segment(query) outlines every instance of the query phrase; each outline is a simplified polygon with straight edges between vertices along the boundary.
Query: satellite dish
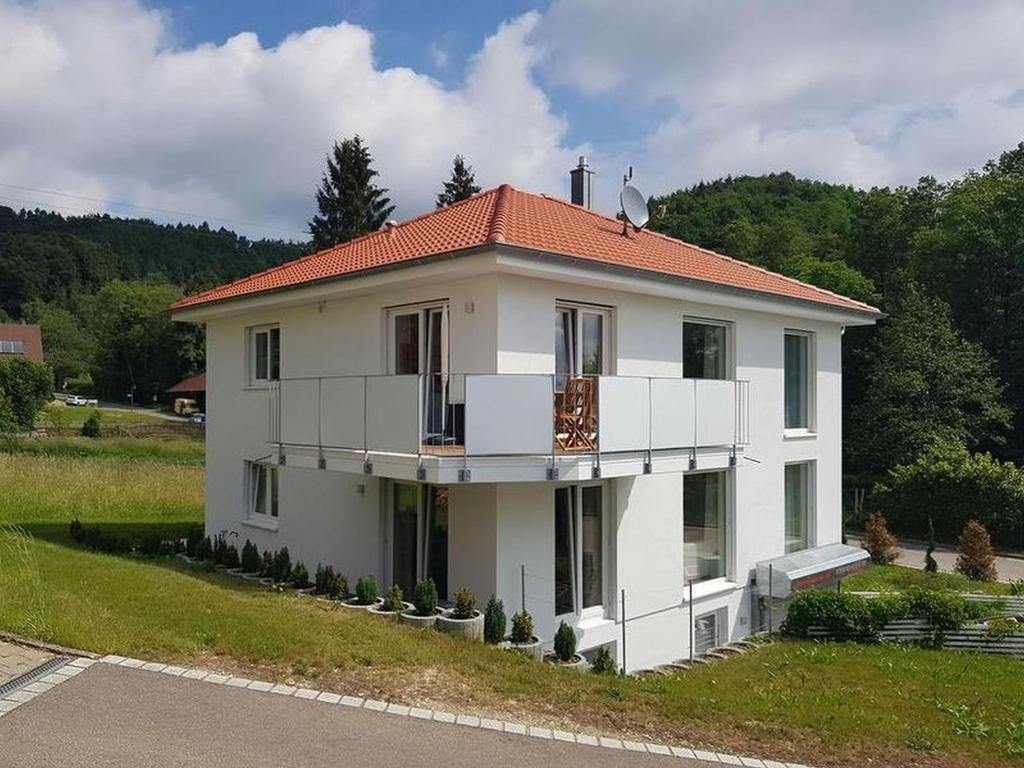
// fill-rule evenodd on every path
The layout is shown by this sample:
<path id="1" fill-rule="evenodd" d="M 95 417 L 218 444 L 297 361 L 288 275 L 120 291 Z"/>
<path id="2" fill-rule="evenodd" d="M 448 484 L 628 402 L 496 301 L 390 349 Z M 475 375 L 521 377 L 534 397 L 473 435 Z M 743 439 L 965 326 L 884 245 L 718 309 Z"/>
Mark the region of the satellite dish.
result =
<path id="1" fill-rule="evenodd" d="M 649 213 L 645 197 L 636 187 L 626 184 L 620 194 L 620 202 L 624 216 L 636 231 L 640 231 L 649 222 Z"/>

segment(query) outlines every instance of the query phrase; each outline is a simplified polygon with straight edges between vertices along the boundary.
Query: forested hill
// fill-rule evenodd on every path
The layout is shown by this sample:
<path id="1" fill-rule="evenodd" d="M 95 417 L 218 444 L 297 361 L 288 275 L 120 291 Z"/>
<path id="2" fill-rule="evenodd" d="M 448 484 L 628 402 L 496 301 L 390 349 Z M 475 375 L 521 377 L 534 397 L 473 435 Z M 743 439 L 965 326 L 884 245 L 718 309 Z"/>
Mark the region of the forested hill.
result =
<path id="1" fill-rule="evenodd" d="M 15 318 L 22 317 L 22 305 L 35 299 L 70 307 L 77 293 L 93 294 L 111 280 L 162 280 L 190 293 L 300 256 L 304 245 L 272 240 L 250 240 L 229 230 L 190 225 L 161 225 L 145 219 L 124 219 L 101 215 L 67 217 L 46 211 L 17 211 L 0 206 L 0 310 Z"/>

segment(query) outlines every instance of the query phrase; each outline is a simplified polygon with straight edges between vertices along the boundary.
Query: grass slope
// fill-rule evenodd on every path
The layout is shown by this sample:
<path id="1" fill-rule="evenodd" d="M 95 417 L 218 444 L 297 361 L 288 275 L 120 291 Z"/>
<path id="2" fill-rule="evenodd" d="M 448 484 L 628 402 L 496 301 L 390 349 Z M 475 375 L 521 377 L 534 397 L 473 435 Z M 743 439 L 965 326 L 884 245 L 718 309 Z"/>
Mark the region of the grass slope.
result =
<path id="1" fill-rule="evenodd" d="M 843 590 L 860 591 L 876 591 L 901 590 L 916 586 L 934 589 L 944 589 L 979 594 L 1002 595 L 1009 594 L 1009 585 L 1002 582 L 982 582 L 972 581 L 962 574 L 956 573 L 942 573 L 930 574 L 921 569 L 895 565 L 884 566 L 870 565 L 867 570 L 843 579 Z"/>
<path id="2" fill-rule="evenodd" d="M 86 649 L 219 668 L 268 679 L 306 681 L 317 686 L 419 704 L 487 712 L 579 730 L 615 733 L 817 765 L 874 763 L 895 766 L 1006 766 L 1019 764 L 1011 753 L 1024 749 L 1024 690 L 1019 683 L 1024 667 L 1017 661 L 976 655 L 874 646 L 781 642 L 755 653 L 674 677 L 636 680 L 577 673 L 528 662 L 508 653 L 398 626 L 360 612 L 269 591 L 171 559 L 147 560 L 110 556 L 78 549 L 60 531 L 74 514 L 84 521 L 127 526 L 180 526 L 201 517 L 203 476 L 199 467 L 140 461 L 0 454 L 0 628 Z"/>

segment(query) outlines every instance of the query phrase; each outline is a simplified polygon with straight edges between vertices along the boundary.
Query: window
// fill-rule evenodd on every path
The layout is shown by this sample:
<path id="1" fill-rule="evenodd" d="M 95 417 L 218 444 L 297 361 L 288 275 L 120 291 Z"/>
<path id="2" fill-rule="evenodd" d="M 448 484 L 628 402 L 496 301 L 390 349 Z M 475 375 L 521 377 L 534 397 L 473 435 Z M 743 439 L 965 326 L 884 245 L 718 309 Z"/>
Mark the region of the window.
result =
<path id="1" fill-rule="evenodd" d="M 249 329 L 250 341 L 250 379 L 252 383 L 264 383 L 272 381 L 277 381 L 280 377 L 280 329 L 276 326 L 265 326 Z"/>
<path id="2" fill-rule="evenodd" d="M 813 484 L 812 474 L 813 470 L 813 462 L 787 464 L 784 469 L 785 501 L 785 553 L 789 553 L 809 548 L 811 544 L 811 514 L 812 506 L 811 499 Z"/>
<path id="3" fill-rule="evenodd" d="M 20 340 L 0 340 L 0 354 L 24 354 L 24 341 Z"/>
<path id="4" fill-rule="evenodd" d="M 729 379 L 728 344 L 728 326 L 723 323 L 699 322 L 684 321 L 683 326 L 683 377 L 693 379 Z"/>
<path id="5" fill-rule="evenodd" d="M 555 324 L 555 367 L 560 389 L 568 375 L 599 375 L 608 373 L 608 339 L 610 331 L 610 310 L 601 308 L 566 305 L 556 305 Z"/>
<path id="6" fill-rule="evenodd" d="M 604 548 L 605 534 L 603 503 L 603 487 L 599 485 L 559 487 L 555 491 L 555 595 L 555 614 L 560 615 L 582 612 L 603 613 L 605 590 Z"/>
<path id="7" fill-rule="evenodd" d="M 411 599 L 417 581 L 428 577 L 433 579 L 440 599 L 448 599 L 448 487 L 395 482 L 391 486 L 390 541 L 390 559 L 391 577 L 388 583 L 400 585 L 407 599 Z"/>
<path id="8" fill-rule="evenodd" d="M 273 465 L 255 462 L 249 462 L 247 466 L 248 498 L 248 517 L 259 516 L 277 518 L 279 514 L 278 487 L 278 468 Z"/>
<path id="9" fill-rule="evenodd" d="M 725 577 L 727 573 L 727 556 L 728 494 L 729 472 L 725 471 L 684 474 L 683 505 L 684 541 L 684 564 L 686 581 L 696 582 Z"/>
<path id="10" fill-rule="evenodd" d="M 786 331 L 784 339 L 784 395 L 785 429 L 811 429 L 812 425 L 810 416 L 811 390 L 811 335 L 804 333 Z"/>
<path id="11" fill-rule="evenodd" d="M 720 645 L 720 627 L 724 625 L 726 618 L 725 614 L 726 608 L 699 616 L 694 620 L 694 654 L 699 656 L 707 653 Z"/>
<path id="12" fill-rule="evenodd" d="M 423 397 L 424 429 L 423 440 L 430 444 L 443 443 L 453 435 L 454 424 L 449 409 L 449 316 L 447 303 L 433 304 L 390 309 L 388 315 L 390 324 L 388 362 L 388 372 L 397 375 L 424 375 Z"/>

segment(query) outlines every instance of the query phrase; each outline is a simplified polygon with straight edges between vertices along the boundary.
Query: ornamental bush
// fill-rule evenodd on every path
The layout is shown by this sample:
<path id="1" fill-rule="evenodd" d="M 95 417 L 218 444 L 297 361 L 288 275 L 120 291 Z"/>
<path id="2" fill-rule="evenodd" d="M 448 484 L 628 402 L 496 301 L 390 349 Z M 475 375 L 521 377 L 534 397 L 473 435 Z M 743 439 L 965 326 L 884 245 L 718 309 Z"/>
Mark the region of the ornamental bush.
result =
<path id="1" fill-rule="evenodd" d="M 227 544 L 223 551 L 221 561 L 221 565 L 228 569 L 235 569 L 240 567 L 240 560 L 238 550 L 234 544 Z"/>
<path id="2" fill-rule="evenodd" d="M 454 608 L 451 615 L 456 619 L 472 619 L 475 613 L 476 599 L 473 593 L 467 588 L 463 587 L 456 592 L 454 602 Z"/>
<path id="3" fill-rule="evenodd" d="M 924 538 L 928 535 L 928 517 L 933 516 L 938 540 L 954 541 L 968 521 L 975 519 L 985 527 L 995 543 L 1016 547 L 1024 517 L 1024 468 L 1009 462 L 1001 462 L 987 453 L 970 453 L 961 444 L 945 442 L 928 449 L 912 463 L 892 468 L 883 481 L 875 485 L 870 500 L 873 507 L 884 514 L 893 530 L 902 535 Z"/>
<path id="4" fill-rule="evenodd" d="M 185 554 L 191 558 L 196 558 L 199 545 L 203 538 L 204 534 L 204 530 L 202 526 L 197 525 L 190 528 L 186 535 Z"/>
<path id="5" fill-rule="evenodd" d="M 332 569 L 327 584 L 327 596 L 331 599 L 336 600 L 340 600 L 348 598 L 350 594 L 349 589 L 349 583 L 347 577 L 343 575 L 334 573 Z M 373 589 L 376 590 L 375 584 Z"/>
<path id="6" fill-rule="evenodd" d="M 564 621 L 561 621 L 554 638 L 554 650 L 558 659 L 564 663 L 569 663 L 576 654 L 577 640 L 575 633 L 571 627 Z"/>
<path id="7" fill-rule="evenodd" d="M 329 566 L 325 566 L 321 563 L 318 563 L 315 573 L 314 580 L 314 590 L 315 594 L 325 594 L 327 590 L 328 573 L 333 577 L 333 568 Z"/>
<path id="8" fill-rule="evenodd" d="M 534 634 L 534 626 L 532 616 L 524 610 L 522 610 L 513 615 L 510 641 L 515 644 L 529 644 L 533 642 Z"/>
<path id="9" fill-rule="evenodd" d="M 297 562 L 292 570 L 291 577 L 292 582 L 297 589 L 305 589 L 310 586 L 308 570 L 303 562 Z"/>
<path id="10" fill-rule="evenodd" d="M 896 547 L 896 539 L 890 531 L 885 517 L 878 513 L 873 512 L 868 514 L 865 524 L 865 530 L 862 546 L 870 555 L 872 562 L 879 565 L 889 565 L 897 559 L 900 550 Z"/>
<path id="11" fill-rule="evenodd" d="M 38 414 L 53 397 L 53 371 L 47 363 L 40 364 L 18 357 L 0 357 L 0 431 L 13 430 L 29 431 L 33 426 Z"/>
<path id="12" fill-rule="evenodd" d="M 261 562 L 258 549 L 248 538 L 243 546 L 241 557 L 241 566 L 244 573 L 250 574 L 259 573 L 261 566 Z"/>
<path id="13" fill-rule="evenodd" d="M 414 588 L 413 601 L 416 611 L 416 615 L 424 617 L 433 615 L 436 611 L 438 603 L 438 596 L 436 586 L 432 578 L 428 578 L 417 582 Z"/>
<path id="14" fill-rule="evenodd" d="M 362 576 L 357 582 L 356 587 L 356 598 L 359 605 L 370 605 L 377 601 L 378 591 L 377 583 L 374 576 L 370 575 Z"/>
<path id="15" fill-rule="evenodd" d="M 211 561 L 213 553 L 213 545 L 210 536 L 204 536 L 197 545 L 196 550 L 196 558 L 203 561 Z"/>
<path id="16" fill-rule="evenodd" d="M 274 554 L 270 550 L 266 550 L 261 554 L 260 575 L 267 578 L 271 578 L 274 568 Z"/>
<path id="17" fill-rule="evenodd" d="M 393 584 L 385 593 L 380 610 L 388 612 L 400 612 L 404 610 L 405 606 L 403 600 L 403 591 L 399 585 Z"/>
<path id="18" fill-rule="evenodd" d="M 615 662 L 607 646 L 600 646 L 595 654 L 591 666 L 592 671 L 599 674 L 616 673 L 617 671 Z"/>
<path id="19" fill-rule="evenodd" d="M 995 564 L 995 555 L 990 537 L 985 527 L 975 520 L 971 520 L 965 526 L 958 540 L 958 549 L 959 553 L 956 564 L 956 570 L 973 580 L 987 582 L 995 581 L 997 576 Z"/>
<path id="20" fill-rule="evenodd" d="M 275 583 L 287 583 L 291 580 L 292 574 L 292 568 L 289 551 L 287 547 L 283 547 L 273 555 L 270 576 Z"/>
<path id="21" fill-rule="evenodd" d="M 88 438 L 99 438 L 101 435 L 101 429 L 100 424 L 101 418 L 98 410 L 93 410 L 83 423 L 80 429 L 81 436 Z"/>
<path id="22" fill-rule="evenodd" d="M 486 643 L 492 644 L 496 644 L 500 642 L 504 639 L 506 627 L 506 616 L 504 610 L 502 601 L 498 599 L 492 594 L 486 606 L 484 613 L 484 638 Z"/>

